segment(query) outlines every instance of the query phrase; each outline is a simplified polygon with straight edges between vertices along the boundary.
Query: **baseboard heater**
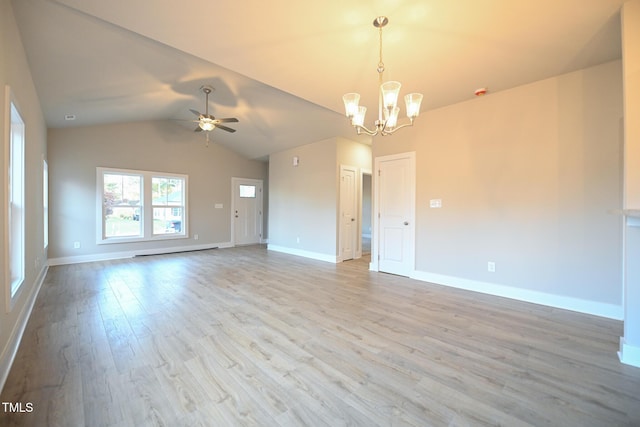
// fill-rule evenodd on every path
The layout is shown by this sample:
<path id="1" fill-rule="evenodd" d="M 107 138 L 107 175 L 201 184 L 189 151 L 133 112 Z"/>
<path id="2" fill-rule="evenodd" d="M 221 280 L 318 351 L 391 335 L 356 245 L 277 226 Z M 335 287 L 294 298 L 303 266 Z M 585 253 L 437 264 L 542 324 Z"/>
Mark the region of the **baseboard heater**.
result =
<path id="1" fill-rule="evenodd" d="M 144 254 L 138 254 L 134 255 L 134 258 L 137 257 L 153 256 L 160 255 L 170 254 L 185 253 L 201 251 L 205 251 L 215 249 L 220 249 L 218 248 L 220 247 L 217 246 L 208 248 L 192 249 L 183 249 L 172 251 L 161 252 Z"/>

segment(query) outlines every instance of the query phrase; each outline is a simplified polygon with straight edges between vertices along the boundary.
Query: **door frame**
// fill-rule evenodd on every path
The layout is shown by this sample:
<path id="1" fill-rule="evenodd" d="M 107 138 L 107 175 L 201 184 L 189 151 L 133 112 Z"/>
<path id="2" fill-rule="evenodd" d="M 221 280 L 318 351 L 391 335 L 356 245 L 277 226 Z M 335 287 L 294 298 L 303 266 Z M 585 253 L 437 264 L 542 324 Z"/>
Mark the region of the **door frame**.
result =
<path id="1" fill-rule="evenodd" d="M 235 212 L 236 196 L 235 190 L 239 183 L 246 183 L 248 182 L 257 185 L 260 189 L 258 198 L 259 198 L 260 232 L 260 239 L 259 243 L 264 243 L 264 202 L 263 189 L 264 185 L 261 179 L 233 177 L 231 177 L 231 201 L 230 218 L 231 224 L 230 231 L 231 229 L 230 243 L 232 247 L 236 246 L 235 225 Z"/>
<path id="2" fill-rule="evenodd" d="M 390 155 L 374 157 L 374 170 L 376 172 L 372 175 L 373 195 L 373 216 L 372 239 L 370 270 L 378 272 L 380 264 L 380 255 L 381 251 L 380 244 L 380 178 L 380 164 L 385 161 L 389 161 L 408 158 L 411 163 L 412 172 L 410 186 L 410 193 L 412 196 L 410 202 L 410 207 L 413 224 L 413 232 L 411 236 L 410 254 L 408 254 L 411 260 L 411 271 L 415 270 L 415 260 L 416 228 L 415 224 L 416 218 L 415 210 L 416 204 L 416 153 L 414 151 Z"/>

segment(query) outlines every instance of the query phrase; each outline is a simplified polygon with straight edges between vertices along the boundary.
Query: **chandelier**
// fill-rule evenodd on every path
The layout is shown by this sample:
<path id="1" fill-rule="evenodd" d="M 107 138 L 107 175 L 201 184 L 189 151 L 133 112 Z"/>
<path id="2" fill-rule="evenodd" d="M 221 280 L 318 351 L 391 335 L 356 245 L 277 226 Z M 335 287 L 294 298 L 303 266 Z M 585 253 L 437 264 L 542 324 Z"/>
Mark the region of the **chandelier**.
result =
<path id="1" fill-rule="evenodd" d="M 406 114 L 409 119 L 409 123 L 398 125 L 398 116 L 400 109 L 397 104 L 401 83 L 394 81 L 390 81 L 383 83 L 383 73 L 385 69 L 382 57 L 382 28 L 388 24 L 388 17 L 380 16 L 373 21 L 373 26 L 379 29 L 379 62 L 377 68 L 379 84 L 379 92 L 378 119 L 374 122 L 375 126 L 374 130 L 368 129 L 364 124 L 365 116 L 367 108 L 363 106 L 359 106 L 360 94 L 356 93 L 348 93 L 343 96 L 343 100 L 345 107 L 347 117 L 356 129 L 358 134 L 364 133 L 374 137 L 379 134 L 383 136 L 391 134 L 404 127 L 412 126 L 415 118 L 419 115 L 421 102 L 424 95 L 417 93 L 413 93 L 409 94 L 404 97 L 406 105 Z"/>

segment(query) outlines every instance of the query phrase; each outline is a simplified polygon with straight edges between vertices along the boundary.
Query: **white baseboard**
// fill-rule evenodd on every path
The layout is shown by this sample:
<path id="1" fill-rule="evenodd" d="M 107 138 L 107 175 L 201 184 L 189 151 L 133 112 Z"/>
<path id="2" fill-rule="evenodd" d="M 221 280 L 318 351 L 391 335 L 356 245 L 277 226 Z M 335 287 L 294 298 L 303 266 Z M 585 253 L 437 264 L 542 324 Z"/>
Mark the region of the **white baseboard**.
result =
<path id="1" fill-rule="evenodd" d="M 625 338 L 621 336 L 620 343 L 620 350 L 618 353 L 619 359 L 622 363 L 637 367 L 640 367 L 640 346 L 635 346 L 627 344 Z"/>
<path id="2" fill-rule="evenodd" d="M 496 284 L 425 272 L 414 271 L 411 277 L 415 279 L 436 284 L 483 293 L 562 309 L 618 320 L 623 320 L 624 313 L 622 305 L 609 304 L 540 292 L 531 290 Z"/>
<path id="3" fill-rule="evenodd" d="M 330 255 L 314 252 L 301 250 L 293 248 L 286 247 L 268 244 L 267 249 L 272 251 L 284 253 L 313 259 L 328 262 L 334 263 L 338 263 L 338 257 L 334 255 Z"/>
<path id="4" fill-rule="evenodd" d="M 48 258 L 48 265 L 52 266 L 93 262 L 120 259 L 131 258 L 135 256 L 135 253 L 131 252 L 112 252 L 108 253 L 104 253 L 83 255 L 64 257 L 54 258 Z"/>
<path id="5" fill-rule="evenodd" d="M 21 341 L 36 300 L 45 278 L 48 270 L 48 266 L 44 265 L 40 272 L 24 305 L 18 316 L 17 321 L 10 335 L 7 343 L 0 356 L 0 391 L 3 389 L 14 361 Z"/>
<path id="6" fill-rule="evenodd" d="M 136 256 L 149 255 L 156 255 L 192 251 L 220 248 L 227 248 L 232 247 L 231 242 L 224 242 L 222 243 L 217 243 L 164 248 L 157 248 L 129 251 L 114 252 L 93 254 L 74 256 L 69 257 L 51 258 L 48 261 L 48 265 L 52 266 L 90 262 L 105 261 L 110 260 L 131 258 Z"/>

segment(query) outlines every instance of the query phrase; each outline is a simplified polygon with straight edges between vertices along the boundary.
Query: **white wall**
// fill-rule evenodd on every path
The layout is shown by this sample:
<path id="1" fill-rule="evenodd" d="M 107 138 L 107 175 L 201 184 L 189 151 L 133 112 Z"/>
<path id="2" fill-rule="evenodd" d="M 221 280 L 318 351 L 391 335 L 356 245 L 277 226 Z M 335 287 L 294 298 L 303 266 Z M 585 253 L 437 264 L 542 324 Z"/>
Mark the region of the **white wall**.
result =
<path id="1" fill-rule="evenodd" d="M 206 147 L 204 135 L 194 133 L 172 122 L 151 121 L 98 126 L 49 130 L 50 210 L 50 227 L 51 233 L 49 254 L 52 264 L 100 259 L 138 253 L 228 245 L 231 240 L 231 177 L 237 177 L 267 180 L 267 163 L 246 159 L 214 143 Z M 118 244 L 96 244 L 96 167 L 107 167 L 186 174 L 189 178 L 189 239 L 184 239 Z M 81 249 L 74 249 L 73 242 L 80 242 Z M 216 209 L 215 204 L 223 204 L 223 209 Z M 197 241 L 192 238 L 194 234 L 200 235 Z"/>
<path id="2" fill-rule="evenodd" d="M 0 207 L 0 270 L 2 278 L 0 317 L 0 388 L 3 386 L 34 300 L 46 269 L 46 252 L 44 245 L 42 162 L 46 155 L 46 127 L 18 30 L 16 24 L 10 0 L 0 0 L 0 91 L 2 95 L 0 106 L 0 144 L 4 147 L 9 130 L 5 122 L 5 116 L 8 112 L 4 100 L 5 84 L 11 87 L 25 124 L 26 150 L 25 154 L 26 170 L 25 206 L 26 224 L 26 275 L 24 283 L 11 310 L 7 312 L 7 298 L 5 286 L 10 286 L 4 279 L 4 275 L 7 270 L 6 251 L 7 238 L 4 225 L 7 221 L 6 212 L 4 203 L 7 196 L 6 189 L 5 150 L 0 148 Z"/>
<path id="3" fill-rule="evenodd" d="M 415 128 L 402 131 L 388 139 L 377 139 L 373 146 L 374 156 L 410 151 L 417 151 L 417 181 L 416 276 L 426 280 L 619 318 L 622 314 L 621 255 L 621 218 L 608 212 L 622 206 L 622 101 L 621 62 L 617 61 L 485 96 L 420 115 Z M 442 199 L 442 209 L 429 209 L 429 199 Z M 496 273 L 487 272 L 487 261 L 496 262 Z"/>

